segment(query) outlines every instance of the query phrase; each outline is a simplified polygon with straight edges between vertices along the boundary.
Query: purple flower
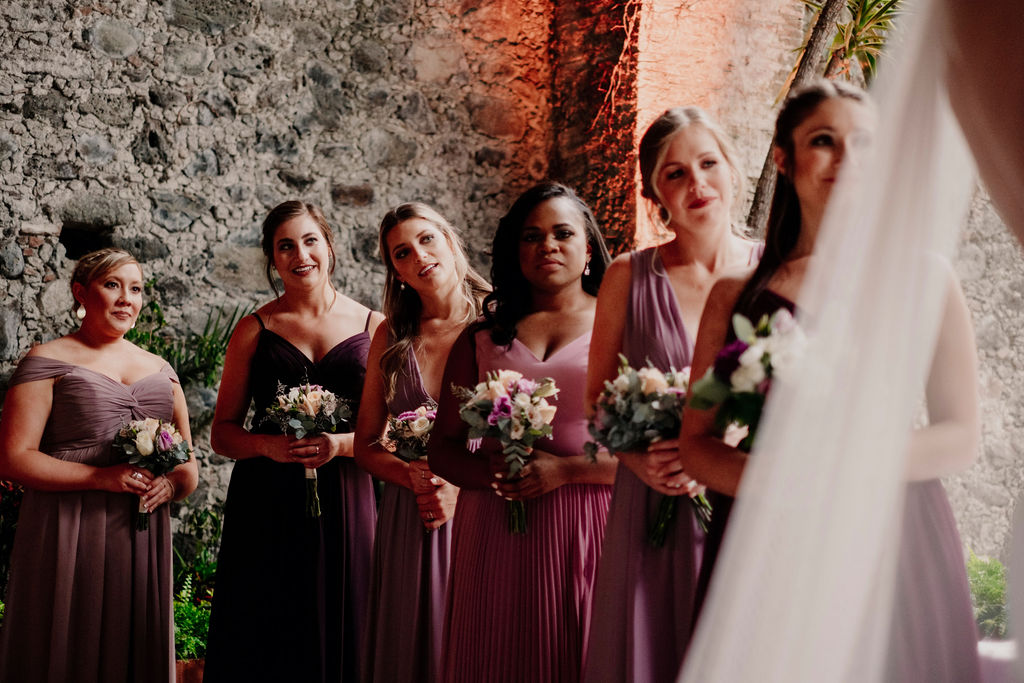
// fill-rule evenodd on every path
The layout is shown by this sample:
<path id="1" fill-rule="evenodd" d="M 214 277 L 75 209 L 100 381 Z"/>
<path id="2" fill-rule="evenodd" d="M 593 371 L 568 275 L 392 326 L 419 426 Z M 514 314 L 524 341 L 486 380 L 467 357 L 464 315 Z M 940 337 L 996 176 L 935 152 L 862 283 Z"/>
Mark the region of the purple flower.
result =
<path id="1" fill-rule="evenodd" d="M 399 414 L 396 419 L 400 421 L 407 421 L 416 419 L 419 415 L 414 411 L 406 411 Z"/>
<path id="2" fill-rule="evenodd" d="M 512 404 L 511 399 L 507 396 L 503 395 L 498 397 L 494 402 L 491 413 L 488 416 L 487 421 L 489 425 L 493 425 L 497 424 L 498 420 L 504 417 L 511 417 Z"/>
<path id="3" fill-rule="evenodd" d="M 518 381 L 514 391 L 510 393 L 517 393 L 521 392 L 531 396 L 538 387 L 538 383 L 529 379 L 523 378 Z"/>
<path id="4" fill-rule="evenodd" d="M 735 340 L 723 348 L 716 357 L 714 363 L 714 375 L 723 382 L 729 383 L 733 373 L 739 366 L 739 358 L 748 347 L 747 343 L 740 340 Z"/>
<path id="5" fill-rule="evenodd" d="M 158 434 L 158 448 L 162 451 L 167 451 L 171 449 L 174 444 L 173 435 L 165 429 L 161 429 Z"/>

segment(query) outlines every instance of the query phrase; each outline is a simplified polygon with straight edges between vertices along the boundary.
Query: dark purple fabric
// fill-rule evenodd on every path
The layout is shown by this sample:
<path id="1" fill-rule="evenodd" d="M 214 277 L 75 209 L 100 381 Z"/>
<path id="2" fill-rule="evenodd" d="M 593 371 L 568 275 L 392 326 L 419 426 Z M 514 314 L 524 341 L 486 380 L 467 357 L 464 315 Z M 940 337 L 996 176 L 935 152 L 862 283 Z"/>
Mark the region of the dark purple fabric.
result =
<path id="1" fill-rule="evenodd" d="M 663 497 L 648 487 L 625 466 L 618 467 L 595 590 L 595 603 L 584 680 L 590 683 L 633 681 L 675 681 L 691 634 L 694 598 L 703 537 L 689 503 L 680 499 L 664 545 L 655 549 L 647 539 L 649 526 Z M 671 285 L 663 270 L 656 248 L 631 254 L 631 287 L 622 351 L 633 367 L 643 367 L 649 359 L 660 370 L 688 368 L 692 361 L 692 342 L 685 329 Z"/>
<path id="2" fill-rule="evenodd" d="M 310 520 L 305 514 L 306 485 L 302 466 L 259 457 L 238 461 L 233 469 L 225 506 L 224 531 L 219 559 L 204 681 L 320 681 L 357 680 L 361 639 L 364 631 L 375 513 L 372 479 L 349 458 L 335 458 L 317 470 L 322 517 Z M 349 401 L 355 415 L 365 374 L 365 365 L 370 339 L 366 331 L 340 342 L 315 364 L 284 338 L 269 330 L 262 330 L 251 362 L 250 381 L 254 398 L 254 432 L 279 434 L 277 426 L 262 419 L 282 383 L 287 388 L 307 381 L 321 385 Z"/>
<path id="3" fill-rule="evenodd" d="M 439 680 L 442 631 L 451 542 L 451 522 L 428 534 L 421 521 L 415 496 L 409 488 L 385 483 L 378 517 L 371 581 L 363 681 L 384 683 L 402 681 L 427 683 Z M 423 386 L 415 354 L 410 353 L 405 369 L 396 382 L 395 395 L 388 402 L 388 410 L 394 416 L 433 401 Z"/>
<path id="4" fill-rule="evenodd" d="M 612 487 L 603 485 L 570 484 L 525 501 L 527 533 L 515 536 L 508 531 L 508 503 L 489 490 L 462 489 L 454 522 L 443 653 L 443 680 L 449 683 L 571 683 L 578 680 L 585 655 L 595 575 Z M 552 439 L 539 440 L 535 446 L 558 456 L 580 455 L 587 433 L 582 400 L 590 336 L 589 331 L 542 362 L 516 339 L 510 347 L 495 347 L 486 331 L 476 335 L 476 356 L 480 380 L 489 370 L 514 369 L 531 379 L 553 377 L 559 389 Z"/>
<path id="5" fill-rule="evenodd" d="M 137 495 L 90 491 L 48 492 L 27 490 L 22 503 L 12 558 L 5 617 L 0 635 L 0 681 L 74 681 L 102 683 L 110 681 L 174 681 L 170 509 L 166 504 L 151 512 L 148 531 L 136 532 L 134 520 L 139 501 Z M 25 357 L 10 384 L 54 378 L 53 401 L 40 449 L 54 458 L 103 467 L 117 462 L 110 445 L 116 431 L 128 421 L 150 417 L 171 421 L 173 415 L 172 370 L 169 366 L 128 386 L 86 368 L 42 357 Z"/>

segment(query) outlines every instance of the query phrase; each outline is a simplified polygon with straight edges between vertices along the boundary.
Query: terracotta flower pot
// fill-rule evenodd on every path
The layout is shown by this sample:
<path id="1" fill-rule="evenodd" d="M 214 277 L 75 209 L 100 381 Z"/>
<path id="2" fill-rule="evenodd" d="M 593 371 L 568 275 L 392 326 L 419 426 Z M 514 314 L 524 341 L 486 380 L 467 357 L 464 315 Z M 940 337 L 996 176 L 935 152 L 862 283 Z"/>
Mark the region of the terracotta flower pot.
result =
<path id="1" fill-rule="evenodd" d="M 191 660 L 176 660 L 176 683 L 202 683 L 205 659 L 193 659 Z"/>

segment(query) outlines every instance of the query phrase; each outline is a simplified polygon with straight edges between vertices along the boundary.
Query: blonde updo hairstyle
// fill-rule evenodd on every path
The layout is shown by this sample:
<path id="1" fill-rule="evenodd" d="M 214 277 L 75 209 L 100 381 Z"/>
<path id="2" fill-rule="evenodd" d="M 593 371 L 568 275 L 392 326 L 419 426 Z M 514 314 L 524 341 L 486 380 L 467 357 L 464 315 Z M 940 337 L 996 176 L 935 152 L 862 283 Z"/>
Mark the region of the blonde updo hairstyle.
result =
<path id="1" fill-rule="evenodd" d="M 92 283 L 124 265 L 133 264 L 137 266 L 144 278 L 142 267 L 133 255 L 122 249 L 111 247 L 91 252 L 81 257 L 77 262 L 71 277 L 70 286 L 74 302 L 71 313 L 77 314 L 82 305 L 75 296 L 75 284 L 80 285 L 84 290 Z"/>
<path id="2" fill-rule="evenodd" d="M 641 175 L 641 193 L 644 198 L 648 199 L 655 210 L 661 225 L 667 225 L 671 217 L 665 207 L 657 189 L 657 180 L 664 164 L 668 149 L 675 136 L 688 127 L 698 125 L 704 127 L 715 140 L 723 157 L 731 169 L 734 183 L 734 197 L 742 197 L 745 191 L 745 179 L 736 162 L 737 156 L 729 137 L 721 128 L 703 109 L 693 106 L 671 108 L 665 111 L 648 127 L 640 141 L 638 152 L 638 159 Z"/>

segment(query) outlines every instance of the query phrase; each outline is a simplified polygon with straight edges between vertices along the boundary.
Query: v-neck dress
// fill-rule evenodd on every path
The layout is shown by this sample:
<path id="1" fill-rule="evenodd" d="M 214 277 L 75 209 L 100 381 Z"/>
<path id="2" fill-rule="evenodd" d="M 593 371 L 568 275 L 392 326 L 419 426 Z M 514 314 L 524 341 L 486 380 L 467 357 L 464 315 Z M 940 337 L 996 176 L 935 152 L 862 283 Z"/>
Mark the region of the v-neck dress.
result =
<path id="1" fill-rule="evenodd" d="M 527 533 L 513 536 L 508 530 L 508 503 L 490 490 L 462 489 L 454 521 L 451 565 L 445 623 L 443 681 L 473 683 L 578 681 L 585 654 L 596 570 L 611 493 L 611 485 L 569 484 L 525 502 Z M 560 349 L 546 360 L 537 359 L 529 349 L 516 339 L 509 347 L 495 345 L 486 330 L 475 335 L 478 382 L 490 371 L 513 369 L 530 378 L 553 377 L 559 390 L 552 438 L 536 442 L 535 447 L 561 457 L 579 455 L 588 436 L 583 404 L 590 331 Z"/>
<path id="2" fill-rule="evenodd" d="M 452 522 L 447 523 L 428 534 L 421 520 L 415 494 L 409 488 L 384 482 L 375 539 L 363 681 L 389 683 L 395 681 L 427 683 L 439 680 L 444 602 L 449 565 Z M 424 389 L 416 355 L 410 350 L 405 367 L 397 379 L 394 395 L 387 403 L 389 414 L 396 415 L 436 401 Z"/>
<path id="3" fill-rule="evenodd" d="M 306 486 L 302 464 L 277 462 L 263 456 L 236 461 L 233 468 L 224 510 L 224 525 L 216 579 L 204 677 L 207 683 L 222 681 L 353 681 L 358 677 L 361 636 L 364 629 L 371 554 L 376 513 L 372 479 L 349 458 L 336 457 L 317 469 L 322 516 L 310 520 L 305 513 Z M 315 363 L 278 333 L 262 328 L 251 362 L 249 379 L 254 403 L 253 433 L 280 434 L 279 427 L 264 418 L 281 385 L 291 387 L 307 382 L 319 384 L 348 401 L 356 418 L 370 339 L 366 330 L 342 341 Z"/>
<path id="4" fill-rule="evenodd" d="M 5 615 L 0 635 L 0 681 L 108 683 L 174 681 L 170 506 L 162 505 L 151 513 L 148 531 L 135 531 L 138 495 L 94 490 L 53 492 L 25 489 L 12 556 Z M 39 450 L 56 459 L 102 467 L 119 462 L 111 447 L 115 433 L 129 421 L 148 418 L 173 420 L 173 384 L 178 380 L 170 366 L 128 385 L 84 367 L 39 356 L 24 357 L 11 380 L 10 385 L 55 378 L 52 403 Z"/>
<path id="5" fill-rule="evenodd" d="M 627 467 L 620 464 L 617 472 L 595 592 L 596 599 L 584 678 L 587 683 L 617 683 L 623 681 L 667 682 L 676 680 L 691 635 L 698 576 L 704 539 L 689 502 L 680 497 L 664 544 L 656 549 L 648 541 L 648 529 L 664 497 L 648 486 Z M 680 370 L 691 365 L 694 340 L 686 329 L 672 287 L 661 262 L 657 247 L 630 253 L 630 290 L 621 350 L 633 368 L 644 367 L 648 361 L 663 371 L 673 368 Z M 764 246 L 752 243 L 748 263 L 756 263 Z"/>

